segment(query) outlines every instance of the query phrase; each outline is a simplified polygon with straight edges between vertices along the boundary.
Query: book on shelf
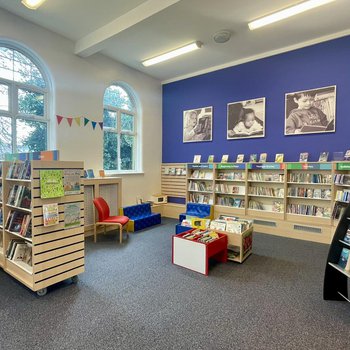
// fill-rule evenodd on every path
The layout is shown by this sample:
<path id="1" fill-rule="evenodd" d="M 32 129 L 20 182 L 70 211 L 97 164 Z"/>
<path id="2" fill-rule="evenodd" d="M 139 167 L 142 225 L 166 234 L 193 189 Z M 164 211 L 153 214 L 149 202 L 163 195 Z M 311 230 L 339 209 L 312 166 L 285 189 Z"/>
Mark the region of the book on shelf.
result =
<path id="1" fill-rule="evenodd" d="M 52 203 L 50 204 L 44 204 L 43 207 L 43 222 L 45 227 L 59 224 L 59 218 L 58 207 L 58 203 Z"/>
<path id="2" fill-rule="evenodd" d="M 238 154 L 237 156 L 236 163 L 243 163 L 244 161 L 244 154 Z"/>
<path id="3" fill-rule="evenodd" d="M 169 175 L 169 167 L 164 167 L 164 175 Z"/>
<path id="4" fill-rule="evenodd" d="M 332 156 L 333 161 L 340 161 L 344 160 L 344 152 L 340 151 L 336 151 L 334 152 L 333 153 L 333 158 Z"/>
<path id="5" fill-rule="evenodd" d="M 64 205 L 64 225 L 65 229 L 73 228 L 75 227 L 79 227 L 80 225 L 80 204 L 78 203 L 69 203 Z"/>
<path id="6" fill-rule="evenodd" d="M 101 177 L 105 177 L 105 170 L 101 169 L 99 171 L 99 176 Z"/>
<path id="7" fill-rule="evenodd" d="M 284 154 L 282 153 L 278 153 L 280 154 L 276 154 L 275 157 L 275 162 L 278 163 L 282 163 L 284 159 Z"/>
<path id="8" fill-rule="evenodd" d="M 43 199 L 50 198 L 63 197 L 64 195 L 63 174 L 63 170 L 49 169 L 39 170 L 40 178 L 40 197 Z"/>
<path id="9" fill-rule="evenodd" d="M 94 172 L 93 169 L 88 169 L 86 170 L 87 174 L 87 178 L 95 178 Z"/>
<path id="10" fill-rule="evenodd" d="M 227 163 L 229 158 L 229 155 L 222 155 L 221 163 Z"/>
<path id="11" fill-rule="evenodd" d="M 350 244 L 350 229 L 348 226 L 348 229 L 343 239 L 346 243 Z"/>
<path id="12" fill-rule="evenodd" d="M 336 201 L 334 204 L 333 208 L 332 215 L 331 214 L 332 219 L 336 219 L 336 220 L 341 218 L 348 204 L 342 202 Z"/>
<path id="13" fill-rule="evenodd" d="M 225 231 L 226 229 L 226 220 L 215 219 L 210 222 L 210 229 L 222 231 Z"/>
<path id="14" fill-rule="evenodd" d="M 9 242 L 6 253 L 6 258 L 12 261 L 17 262 L 22 262 L 28 265 L 28 266 L 32 266 L 32 248 L 31 244 L 22 240 L 14 239 L 13 239 Z"/>
<path id="15" fill-rule="evenodd" d="M 329 152 L 321 152 L 319 158 L 319 160 L 317 161 L 322 162 L 327 162 L 328 160 Z"/>
<path id="16" fill-rule="evenodd" d="M 30 162 L 28 161 L 21 162 L 15 161 L 10 164 L 6 177 L 6 178 L 13 179 L 20 179 L 29 180 L 31 176 L 31 169 Z"/>
<path id="17" fill-rule="evenodd" d="M 214 161 L 214 155 L 209 155 L 208 158 L 207 162 L 209 163 L 213 163 Z"/>
<path id="18" fill-rule="evenodd" d="M 344 159 L 345 160 L 350 160 L 350 150 L 348 150 L 345 152 Z"/>
<path id="19" fill-rule="evenodd" d="M 81 180 L 80 182 L 81 171 L 77 169 L 64 169 L 63 177 L 64 189 L 64 195 L 80 194 L 80 190 Z M 101 177 L 105 177 L 103 176 L 100 174 Z"/>
<path id="20" fill-rule="evenodd" d="M 300 152 L 299 161 L 300 162 L 307 162 L 308 160 L 309 153 L 307 152 L 302 152 L 301 154 Z"/>
<path id="21" fill-rule="evenodd" d="M 249 158 L 249 162 L 257 162 L 257 154 L 250 154 Z"/>
<path id="22" fill-rule="evenodd" d="M 201 161 L 201 155 L 194 155 L 193 163 L 200 163 Z"/>
<path id="23" fill-rule="evenodd" d="M 267 153 L 261 153 L 259 158 L 259 162 L 261 163 L 265 163 L 267 160 Z"/>
<path id="24" fill-rule="evenodd" d="M 348 263 L 350 250 L 347 248 L 342 248 L 342 250 L 339 259 L 338 264 L 341 268 L 345 269 L 346 268 Z"/>

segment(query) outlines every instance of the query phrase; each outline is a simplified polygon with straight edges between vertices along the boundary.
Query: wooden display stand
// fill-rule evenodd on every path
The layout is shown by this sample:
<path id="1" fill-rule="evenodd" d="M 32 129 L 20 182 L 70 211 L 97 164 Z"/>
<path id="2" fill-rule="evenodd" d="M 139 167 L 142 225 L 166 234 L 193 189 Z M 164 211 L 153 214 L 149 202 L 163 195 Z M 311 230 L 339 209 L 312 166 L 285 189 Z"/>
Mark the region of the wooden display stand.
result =
<path id="1" fill-rule="evenodd" d="M 172 240 L 172 263 L 206 275 L 208 275 L 208 270 L 209 258 L 213 258 L 220 262 L 227 262 L 227 235 L 219 233 L 219 238 L 209 243 L 203 243 L 190 240 L 182 237 L 187 233 L 194 230 L 190 230 L 179 235 L 173 235 Z"/>
<path id="2" fill-rule="evenodd" d="M 228 260 L 229 260 L 241 263 L 249 256 L 252 254 L 252 245 L 253 231 L 253 227 L 252 227 L 241 233 L 221 232 L 227 235 L 228 239 L 228 250 L 234 251 L 237 256 L 233 257 L 228 256 Z"/>
<path id="3" fill-rule="evenodd" d="M 70 278 L 76 282 L 77 275 L 84 272 L 84 186 L 80 185 L 80 193 L 45 199 L 41 199 L 40 182 L 40 170 L 63 170 L 68 169 L 80 171 L 82 180 L 84 167 L 82 162 L 48 161 L 30 161 L 31 173 L 30 179 L 5 179 L 9 167 L 11 162 L 3 162 L 2 172 L 3 176 L 2 181 L 3 192 L 2 205 L 4 224 L 1 231 L 3 238 L 3 246 L 0 252 L 0 261 L 4 270 L 39 295 L 46 295 L 47 287 L 63 280 Z M 24 237 L 19 234 L 4 229 L 7 216 L 10 210 L 24 212 L 31 215 L 31 237 Z M 7 248 L 10 242 L 15 239 L 30 244 L 32 248 L 31 266 L 21 261 L 13 261 L 5 257 Z M 31 189 L 31 208 L 27 209 L 6 204 L 11 188 L 16 185 L 24 185 Z M 72 228 L 65 227 L 65 204 L 76 203 L 80 206 L 80 226 Z M 44 227 L 43 222 L 43 204 L 58 203 L 59 224 Z"/>

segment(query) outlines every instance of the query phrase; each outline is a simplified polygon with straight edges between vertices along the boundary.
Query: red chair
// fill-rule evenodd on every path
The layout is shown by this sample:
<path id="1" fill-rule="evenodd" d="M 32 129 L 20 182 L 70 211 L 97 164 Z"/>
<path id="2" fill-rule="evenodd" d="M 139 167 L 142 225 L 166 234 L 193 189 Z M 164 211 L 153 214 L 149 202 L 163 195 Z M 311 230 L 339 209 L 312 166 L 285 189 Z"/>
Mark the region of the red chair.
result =
<path id="1" fill-rule="evenodd" d="M 94 227 L 94 241 L 96 244 L 97 235 L 96 228 L 99 224 L 100 225 L 104 226 L 104 233 L 106 233 L 106 226 L 116 225 L 119 227 L 120 235 L 120 243 L 122 243 L 123 231 L 123 226 L 129 223 L 129 218 L 126 216 L 110 216 L 110 211 L 109 207 L 107 203 L 102 197 L 98 197 L 98 198 L 93 199 L 93 202 L 96 209 L 97 209 L 99 218 L 97 222 L 95 222 Z M 128 227 L 127 229 L 127 235 L 128 233 Z"/>

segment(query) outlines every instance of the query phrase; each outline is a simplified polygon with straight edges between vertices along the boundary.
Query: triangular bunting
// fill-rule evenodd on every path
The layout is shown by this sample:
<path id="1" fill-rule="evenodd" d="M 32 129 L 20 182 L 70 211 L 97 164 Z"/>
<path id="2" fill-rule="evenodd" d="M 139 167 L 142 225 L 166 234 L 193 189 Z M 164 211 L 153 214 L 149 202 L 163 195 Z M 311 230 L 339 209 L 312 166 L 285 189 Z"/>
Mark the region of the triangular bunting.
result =
<path id="1" fill-rule="evenodd" d="M 73 118 L 71 117 L 67 117 L 67 121 L 70 127 L 72 126 L 72 124 Z"/>
<path id="2" fill-rule="evenodd" d="M 95 121 L 91 121 L 93 129 L 94 131 L 97 123 L 96 121 Z"/>
<path id="3" fill-rule="evenodd" d="M 103 128 L 103 122 L 99 122 L 99 125 L 102 131 Z"/>
<path id="4" fill-rule="evenodd" d="M 80 126 L 81 124 L 81 117 L 75 117 L 74 119 L 77 125 Z"/>
<path id="5" fill-rule="evenodd" d="M 84 126 L 86 126 L 89 122 L 90 120 L 84 117 Z"/>
<path id="6" fill-rule="evenodd" d="M 59 115 L 56 115 L 57 120 L 58 124 L 59 125 L 64 117 Z"/>

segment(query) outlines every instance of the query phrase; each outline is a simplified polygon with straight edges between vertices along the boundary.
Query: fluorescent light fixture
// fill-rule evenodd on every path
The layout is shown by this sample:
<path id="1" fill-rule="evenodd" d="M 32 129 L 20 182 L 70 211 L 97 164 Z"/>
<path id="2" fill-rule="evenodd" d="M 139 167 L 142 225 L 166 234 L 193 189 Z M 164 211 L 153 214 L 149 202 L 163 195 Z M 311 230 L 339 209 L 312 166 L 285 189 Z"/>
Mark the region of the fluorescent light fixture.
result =
<path id="1" fill-rule="evenodd" d="M 143 60 L 142 64 L 147 67 L 170 59 L 178 56 L 198 49 L 201 48 L 202 44 L 201 42 L 197 41 L 166 53 L 144 61 Z"/>
<path id="2" fill-rule="evenodd" d="M 22 4 L 28 8 L 34 10 L 41 6 L 46 0 L 21 0 Z"/>
<path id="3" fill-rule="evenodd" d="M 272 23 L 279 21 L 298 14 L 309 10 L 322 5 L 335 1 L 336 0 L 309 0 L 303 2 L 274 13 L 248 23 L 249 29 L 253 30 Z"/>

